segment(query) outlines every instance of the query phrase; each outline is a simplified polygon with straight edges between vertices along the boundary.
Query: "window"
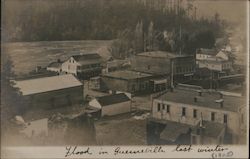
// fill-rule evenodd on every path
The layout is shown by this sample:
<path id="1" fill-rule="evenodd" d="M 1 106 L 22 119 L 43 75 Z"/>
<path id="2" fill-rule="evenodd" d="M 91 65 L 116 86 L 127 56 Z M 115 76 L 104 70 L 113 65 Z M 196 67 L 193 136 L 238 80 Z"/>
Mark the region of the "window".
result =
<path id="1" fill-rule="evenodd" d="M 244 123 L 244 114 L 241 114 L 241 122 Z"/>
<path id="2" fill-rule="evenodd" d="M 147 68 L 149 69 L 147 70 L 150 70 L 151 66 L 149 64 Z"/>
<path id="3" fill-rule="evenodd" d="M 185 116 L 186 114 L 186 108 L 183 107 L 182 110 L 182 116 Z"/>
<path id="4" fill-rule="evenodd" d="M 211 121 L 214 121 L 215 119 L 215 113 L 213 112 L 211 112 Z"/>
<path id="5" fill-rule="evenodd" d="M 133 84 L 132 87 L 132 91 L 135 91 L 135 84 Z"/>
<path id="6" fill-rule="evenodd" d="M 167 105 L 163 104 L 162 107 L 163 111 L 164 110 L 167 108 L 165 106 Z"/>
<path id="7" fill-rule="evenodd" d="M 167 105 L 167 113 L 170 113 L 170 105 Z"/>
<path id="8" fill-rule="evenodd" d="M 193 111 L 193 118 L 197 118 L 197 110 L 195 108 Z"/>
<path id="9" fill-rule="evenodd" d="M 227 123 L 228 118 L 227 114 L 224 114 L 224 123 Z"/>
<path id="10" fill-rule="evenodd" d="M 162 110 L 161 109 L 161 105 L 162 104 L 158 103 L 158 111 Z"/>

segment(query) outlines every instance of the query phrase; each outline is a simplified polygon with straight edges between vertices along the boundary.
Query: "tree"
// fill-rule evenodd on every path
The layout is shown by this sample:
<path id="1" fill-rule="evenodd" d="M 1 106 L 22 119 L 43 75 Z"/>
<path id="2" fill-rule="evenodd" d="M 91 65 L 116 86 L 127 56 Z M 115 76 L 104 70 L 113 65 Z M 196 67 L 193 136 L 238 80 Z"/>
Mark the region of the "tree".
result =
<path id="1" fill-rule="evenodd" d="M 13 79 L 15 75 L 14 74 L 12 70 L 13 65 L 9 55 L 3 52 L 1 55 L 2 55 L 1 60 L 2 58 L 1 71 L 1 116 L 2 126 L 6 126 L 6 125 L 10 119 L 14 117 L 16 115 L 20 115 L 23 113 L 24 107 L 26 103 L 24 99 L 21 96 L 18 90 L 18 89 L 13 87 L 14 84 Z"/>
<path id="2" fill-rule="evenodd" d="M 148 28 L 148 37 L 147 35 L 148 39 L 147 37 L 148 45 L 147 50 L 150 51 L 154 50 L 153 49 L 154 41 L 154 25 L 152 21 L 151 21 Z"/>
<path id="3" fill-rule="evenodd" d="M 143 26 L 143 22 L 141 21 L 139 21 L 136 26 L 135 31 L 135 44 L 134 49 L 135 47 L 135 52 L 139 53 L 144 51 L 144 37 Z"/>

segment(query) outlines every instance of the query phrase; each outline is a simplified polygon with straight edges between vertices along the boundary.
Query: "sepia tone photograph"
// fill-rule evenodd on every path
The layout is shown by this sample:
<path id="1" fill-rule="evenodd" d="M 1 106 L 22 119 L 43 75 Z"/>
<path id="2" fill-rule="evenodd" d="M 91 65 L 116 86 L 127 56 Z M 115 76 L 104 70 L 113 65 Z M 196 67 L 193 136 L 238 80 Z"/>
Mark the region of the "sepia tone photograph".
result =
<path id="1" fill-rule="evenodd" d="M 1 147 L 63 146 L 68 145 L 91 146 L 148 146 L 152 145 L 177 146 L 175 151 L 184 151 L 178 146 L 189 145 L 189 149 L 194 145 L 216 145 L 215 152 L 219 149 L 221 145 L 237 146 L 241 145 L 248 146 L 249 113 L 248 88 L 249 50 L 248 31 L 249 23 L 248 0 L 242 0 L 1 0 Z M 66 146 L 66 158 L 71 150 Z M 124 153 L 116 148 L 116 153 Z M 76 146 L 71 153 L 76 153 Z M 156 147 L 160 152 L 162 147 Z M 90 152 L 89 147 L 85 152 Z"/>

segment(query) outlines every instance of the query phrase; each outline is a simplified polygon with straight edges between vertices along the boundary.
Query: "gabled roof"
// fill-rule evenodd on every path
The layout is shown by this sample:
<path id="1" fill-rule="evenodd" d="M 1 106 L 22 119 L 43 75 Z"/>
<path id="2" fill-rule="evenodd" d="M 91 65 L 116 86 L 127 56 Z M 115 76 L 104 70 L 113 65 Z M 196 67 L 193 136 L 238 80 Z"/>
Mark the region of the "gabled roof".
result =
<path id="1" fill-rule="evenodd" d="M 40 78 L 25 80 L 19 81 L 15 81 L 15 87 L 19 88 L 19 89 L 23 96 L 24 95 L 30 95 L 34 94 L 47 92 L 57 90 L 69 88 L 79 86 L 80 86 L 83 84 L 71 74 L 65 74 L 67 75 L 63 75 L 48 77 Z"/>
<path id="2" fill-rule="evenodd" d="M 129 101 L 130 101 L 129 97 L 124 93 L 118 93 L 120 94 L 106 95 L 108 96 L 97 97 L 97 101 L 99 102 L 101 106 L 106 106 L 110 105 L 124 102 Z"/>
<path id="3" fill-rule="evenodd" d="M 214 49 L 209 49 L 201 48 L 197 50 L 197 53 L 200 54 L 210 55 L 215 56 L 217 53 L 218 52 Z"/>

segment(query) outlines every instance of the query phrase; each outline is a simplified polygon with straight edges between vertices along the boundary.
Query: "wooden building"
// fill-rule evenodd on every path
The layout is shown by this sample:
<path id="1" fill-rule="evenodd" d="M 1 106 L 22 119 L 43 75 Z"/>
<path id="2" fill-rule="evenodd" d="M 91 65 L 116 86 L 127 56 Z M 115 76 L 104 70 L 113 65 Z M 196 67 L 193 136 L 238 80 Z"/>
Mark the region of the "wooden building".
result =
<path id="1" fill-rule="evenodd" d="M 56 108 L 64 106 L 69 106 L 75 104 L 79 104 L 83 102 L 83 84 L 74 77 L 74 75 L 69 74 L 65 75 L 31 79 L 19 81 L 15 81 L 15 87 L 18 88 L 23 97 L 28 101 L 29 105 L 28 109 L 49 109 Z"/>
<path id="2" fill-rule="evenodd" d="M 207 68 L 212 71 L 221 72 L 228 72 L 231 70 L 232 70 L 233 65 L 232 61 L 229 57 L 229 54 L 231 53 L 222 50 L 218 52 L 217 50 L 213 49 L 205 49 L 201 48 L 196 51 L 196 63 L 199 69 L 200 68 Z"/>
<path id="3" fill-rule="evenodd" d="M 78 78 L 83 79 L 89 79 L 89 78 L 97 76 L 101 74 L 102 68 L 101 66 L 102 60 L 100 55 L 96 53 L 92 53 L 90 54 L 86 54 L 76 55 L 72 56 L 62 64 L 62 71 L 66 73 L 70 73 L 76 75 Z"/>

